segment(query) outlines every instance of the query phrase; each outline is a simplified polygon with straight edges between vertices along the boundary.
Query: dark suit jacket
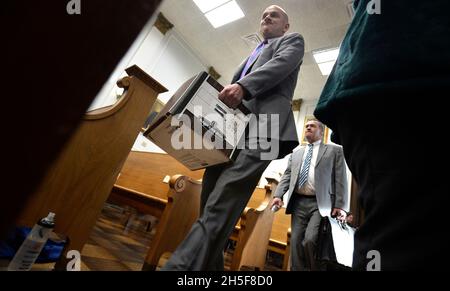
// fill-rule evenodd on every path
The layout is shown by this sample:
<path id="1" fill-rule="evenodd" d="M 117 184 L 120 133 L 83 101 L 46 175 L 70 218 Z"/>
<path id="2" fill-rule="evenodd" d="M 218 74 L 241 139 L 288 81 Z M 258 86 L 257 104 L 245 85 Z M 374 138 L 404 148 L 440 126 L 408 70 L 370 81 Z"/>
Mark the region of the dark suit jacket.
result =
<path id="1" fill-rule="evenodd" d="M 252 111 L 255 115 L 264 114 L 277 114 L 279 117 L 277 132 L 273 132 L 272 138 L 280 141 L 280 151 L 278 157 L 283 157 L 291 152 L 294 148 L 298 146 L 298 138 L 292 111 L 292 100 L 297 82 L 298 76 L 304 53 L 304 41 L 302 36 L 297 33 L 292 33 L 275 39 L 264 47 L 261 53 L 250 68 L 248 74 L 240 80 L 238 79 L 247 61 L 247 59 L 241 64 L 233 78 L 232 83 L 237 83 L 244 87 L 247 92 L 243 104 Z M 259 120 L 264 124 L 268 124 L 270 119 L 266 121 Z"/>
<path id="2" fill-rule="evenodd" d="M 332 129 L 336 134 L 339 114 L 354 115 L 361 111 L 365 112 L 372 111 L 381 112 L 393 102 L 403 105 L 420 101 L 411 99 L 409 92 L 439 88 L 444 92 L 448 92 L 450 81 L 448 70 L 450 66 L 450 19 L 449 15 L 450 1 L 446 0 L 425 1 L 421 0 L 406 0 L 382 1 L 381 14 L 368 14 L 366 9 L 371 0 L 355 0 L 356 10 L 354 18 L 342 42 L 339 56 L 323 90 L 316 108 L 314 115 Z M 416 118 L 414 112 L 396 112 L 400 115 L 407 115 Z M 395 95 L 394 99 L 386 100 L 383 97 Z M 435 102 L 429 102 L 430 107 L 435 106 Z M 434 108 L 428 108 L 424 112 L 434 110 Z M 406 121 L 398 116 L 398 120 Z M 426 106 L 427 102 L 421 102 Z"/>

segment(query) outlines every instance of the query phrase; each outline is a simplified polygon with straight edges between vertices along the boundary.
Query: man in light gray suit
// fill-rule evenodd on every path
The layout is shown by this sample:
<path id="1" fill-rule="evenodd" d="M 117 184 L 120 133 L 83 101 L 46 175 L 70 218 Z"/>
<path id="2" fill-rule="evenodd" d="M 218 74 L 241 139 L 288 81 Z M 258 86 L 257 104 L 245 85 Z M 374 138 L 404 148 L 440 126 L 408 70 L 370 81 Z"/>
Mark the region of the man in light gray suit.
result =
<path id="1" fill-rule="evenodd" d="M 286 214 L 291 214 L 291 250 L 290 254 L 291 264 L 291 270 L 295 271 L 302 270 L 324 270 L 324 265 L 314 259 L 321 218 L 327 216 L 335 217 L 339 220 L 345 221 L 348 201 L 347 180 L 343 151 L 340 146 L 322 143 L 324 128 L 323 124 L 317 120 L 311 120 L 306 123 L 305 136 L 309 144 L 291 154 L 287 168 L 276 190 L 271 206 L 282 207 L 283 203 L 282 197 L 287 193 L 287 201 Z"/>
<path id="2" fill-rule="evenodd" d="M 304 53 L 304 40 L 298 33 L 285 34 L 289 27 L 288 15 L 280 6 L 270 6 L 263 13 L 260 25 L 260 30 L 264 40 L 239 67 L 230 85 L 226 86 L 218 97 L 231 108 L 235 108 L 242 103 L 255 114 L 257 122 L 252 122 L 251 133 L 256 127 L 268 129 L 268 134 L 259 134 L 247 137 L 245 149 L 241 149 L 234 162 L 207 168 L 204 174 L 201 197 L 200 216 L 185 239 L 177 248 L 162 270 L 224 270 L 223 251 L 231 233 L 259 181 L 262 174 L 272 160 L 282 157 L 291 152 L 299 144 L 291 107 L 291 103 Z"/>

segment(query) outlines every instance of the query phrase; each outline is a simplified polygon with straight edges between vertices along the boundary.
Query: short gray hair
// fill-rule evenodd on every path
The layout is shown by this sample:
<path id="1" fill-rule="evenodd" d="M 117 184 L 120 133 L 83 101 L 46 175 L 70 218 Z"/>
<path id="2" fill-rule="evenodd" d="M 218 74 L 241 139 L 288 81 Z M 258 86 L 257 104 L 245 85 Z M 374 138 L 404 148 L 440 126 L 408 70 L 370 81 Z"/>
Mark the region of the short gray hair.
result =
<path id="1" fill-rule="evenodd" d="M 323 123 L 317 119 L 315 118 L 311 118 L 313 119 L 309 119 L 308 122 L 311 121 L 313 121 L 317 123 L 323 135 L 324 133 L 325 127 Z"/>

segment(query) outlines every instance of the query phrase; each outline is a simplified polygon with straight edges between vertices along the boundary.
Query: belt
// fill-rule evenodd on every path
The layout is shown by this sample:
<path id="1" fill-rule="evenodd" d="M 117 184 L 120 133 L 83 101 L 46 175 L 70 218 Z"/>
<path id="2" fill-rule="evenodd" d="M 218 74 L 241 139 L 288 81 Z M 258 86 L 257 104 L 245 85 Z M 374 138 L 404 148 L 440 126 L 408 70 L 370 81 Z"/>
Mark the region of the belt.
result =
<path id="1" fill-rule="evenodd" d="M 312 199 L 316 199 L 316 195 L 306 195 L 297 193 L 298 196 L 302 198 Z"/>

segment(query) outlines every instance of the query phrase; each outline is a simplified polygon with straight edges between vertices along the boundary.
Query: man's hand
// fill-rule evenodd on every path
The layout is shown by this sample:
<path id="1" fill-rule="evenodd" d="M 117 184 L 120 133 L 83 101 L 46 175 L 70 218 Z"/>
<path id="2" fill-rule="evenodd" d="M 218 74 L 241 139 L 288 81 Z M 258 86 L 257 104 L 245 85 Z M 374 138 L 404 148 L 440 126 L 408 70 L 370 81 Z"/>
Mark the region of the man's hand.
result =
<path id="1" fill-rule="evenodd" d="M 335 218 L 340 221 L 343 222 L 347 221 L 346 220 L 346 212 L 343 210 L 339 208 L 333 208 L 332 212 L 331 213 L 331 217 Z"/>
<path id="2" fill-rule="evenodd" d="M 276 197 L 275 199 L 274 197 L 270 205 L 270 209 L 272 209 L 272 207 L 276 205 L 278 209 L 277 210 L 281 208 L 284 204 L 284 201 L 283 203 L 282 199 Z"/>
<path id="3" fill-rule="evenodd" d="M 220 92 L 218 96 L 220 100 L 226 104 L 229 108 L 236 109 L 240 103 L 241 103 L 244 96 L 244 91 L 242 87 L 238 84 L 232 84 L 224 87 L 224 89 Z"/>

